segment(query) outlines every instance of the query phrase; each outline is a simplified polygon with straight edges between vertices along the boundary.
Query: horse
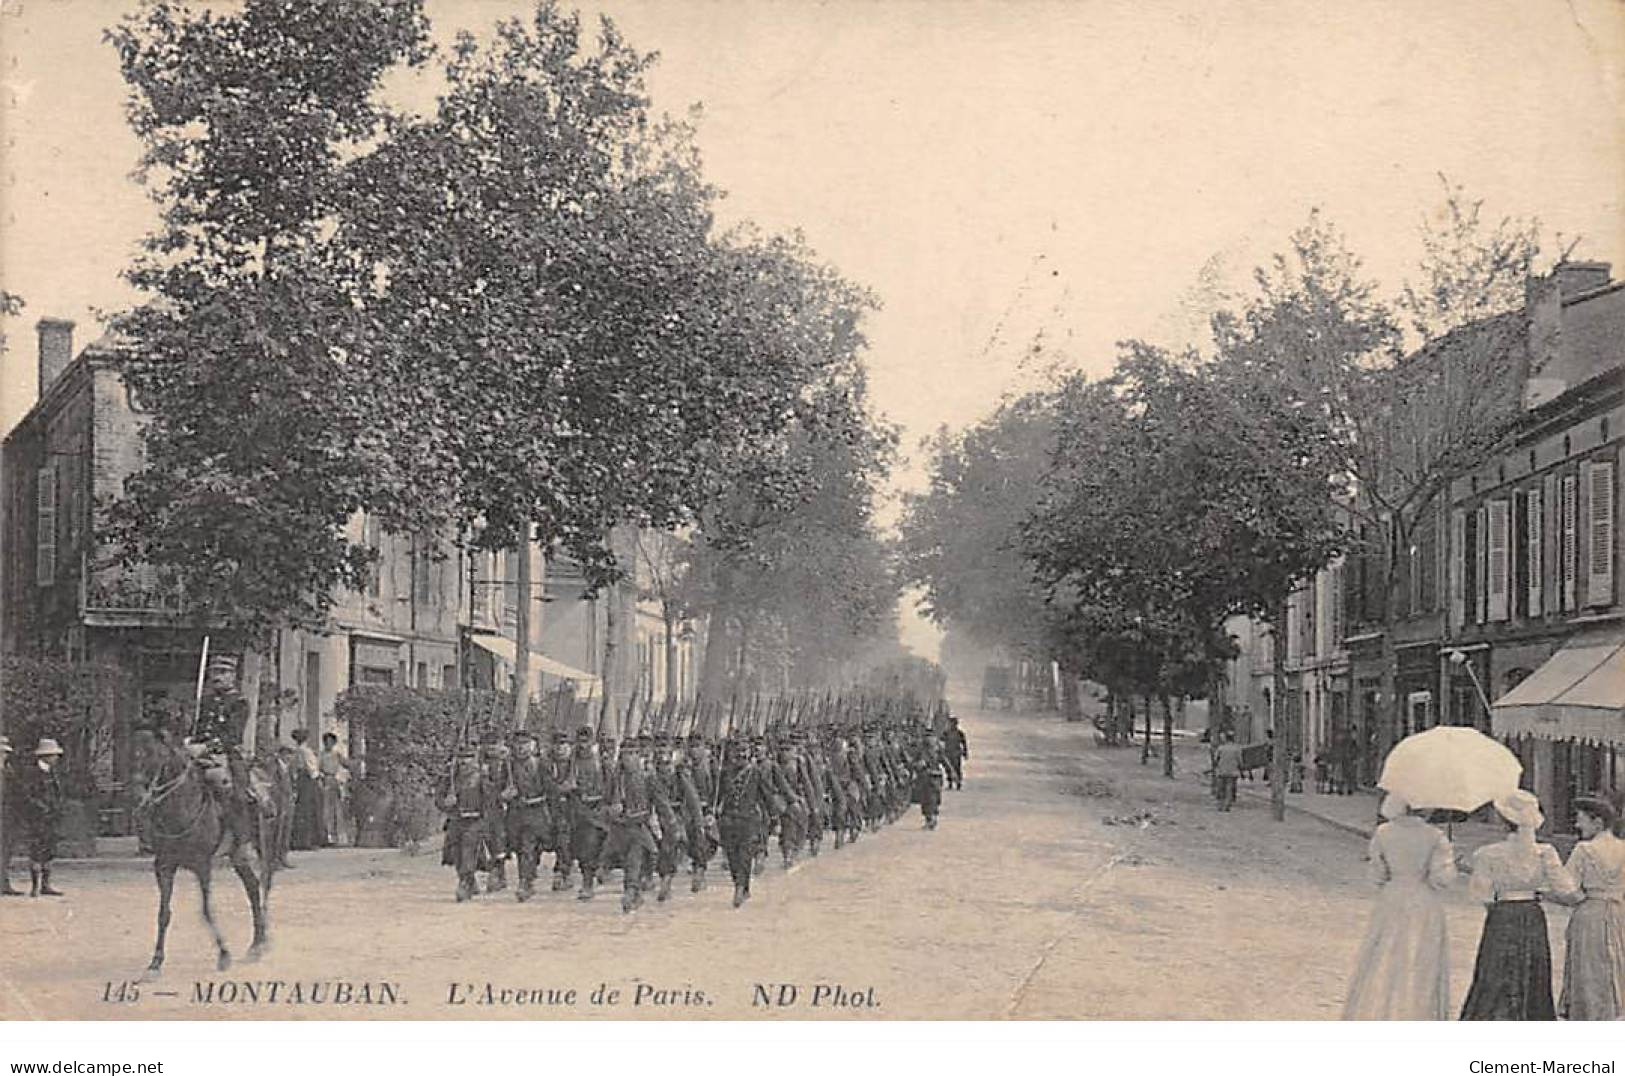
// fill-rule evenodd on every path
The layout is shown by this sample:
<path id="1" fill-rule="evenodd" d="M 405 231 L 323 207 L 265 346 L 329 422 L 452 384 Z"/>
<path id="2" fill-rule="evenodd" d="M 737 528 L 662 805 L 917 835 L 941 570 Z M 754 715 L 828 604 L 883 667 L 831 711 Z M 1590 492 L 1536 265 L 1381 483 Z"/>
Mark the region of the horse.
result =
<path id="1" fill-rule="evenodd" d="M 149 982 L 159 977 L 165 956 L 165 939 L 171 916 L 171 901 L 176 872 L 185 867 L 198 879 L 203 915 L 217 948 L 217 971 L 227 971 L 233 958 L 211 911 L 211 876 L 215 856 L 225 850 L 250 902 L 254 932 L 247 959 L 256 961 L 269 948 L 268 905 L 275 864 L 272 834 L 275 821 L 248 804 L 221 802 L 236 791 L 218 797 L 209 787 L 200 767 L 188 752 L 143 729 L 132 736 L 132 783 L 145 789 L 136 810 L 154 853 L 154 871 L 159 891 L 156 945 L 142 981 Z"/>

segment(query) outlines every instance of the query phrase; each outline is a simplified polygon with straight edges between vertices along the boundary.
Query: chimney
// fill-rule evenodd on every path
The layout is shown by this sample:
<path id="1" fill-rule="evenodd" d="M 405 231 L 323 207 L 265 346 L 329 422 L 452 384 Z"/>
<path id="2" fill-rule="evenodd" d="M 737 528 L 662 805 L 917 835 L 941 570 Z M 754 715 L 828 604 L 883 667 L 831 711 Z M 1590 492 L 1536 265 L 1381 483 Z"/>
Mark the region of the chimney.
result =
<path id="1" fill-rule="evenodd" d="M 1566 299 L 1579 294 L 1607 286 L 1611 277 L 1611 264 L 1606 262 L 1585 261 L 1560 263 L 1554 270 L 1561 298 Z"/>
<path id="2" fill-rule="evenodd" d="M 38 395 L 42 398 L 73 359 L 73 332 L 75 325 L 74 321 L 52 318 L 42 318 L 37 324 L 39 344 L 38 363 Z"/>

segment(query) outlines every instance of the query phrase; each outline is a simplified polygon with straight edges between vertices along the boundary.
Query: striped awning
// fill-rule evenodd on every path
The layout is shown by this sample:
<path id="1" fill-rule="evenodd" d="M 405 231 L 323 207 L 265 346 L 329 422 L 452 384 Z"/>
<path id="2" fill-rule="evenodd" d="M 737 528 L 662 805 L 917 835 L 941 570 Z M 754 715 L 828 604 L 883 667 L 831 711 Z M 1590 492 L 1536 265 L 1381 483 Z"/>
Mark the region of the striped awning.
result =
<path id="1" fill-rule="evenodd" d="M 1616 626 L 1609 629 L 1584 632 L 1570 639 L 1530 676 L 1492 704 L 1492 727 L 1498 736 L 1531 735 L 1545 740 L 1602 743 L 1625 747 L 1625 629 Z"/>

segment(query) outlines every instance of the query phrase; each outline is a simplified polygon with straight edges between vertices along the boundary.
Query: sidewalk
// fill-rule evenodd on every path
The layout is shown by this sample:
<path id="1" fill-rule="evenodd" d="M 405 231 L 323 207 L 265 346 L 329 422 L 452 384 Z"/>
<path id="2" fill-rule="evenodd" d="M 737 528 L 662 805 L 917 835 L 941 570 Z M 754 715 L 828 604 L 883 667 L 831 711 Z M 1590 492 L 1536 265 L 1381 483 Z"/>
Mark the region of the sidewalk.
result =
<path id="1" fill-rule="evenodd" d="M 1382 795 L 1378 790 L 1365 789 L 1346 795 L 1320 793 L 1307 786 L 1304 792 L 1286 794 L 1286 810 L 1308 816 L 1360 839 L 1369 839 L 1382 820 L 1379 813 Z M 1480 847 L 1503 839 L 1506 830 L 1495 820 L 1474 820 L 1441 827 L 1448 833 L 1456 850 L 1458 862 L 1465 866 Z M 1207 784 L 1209 779 L 1204 773 L 1208 762 L 1206 748 L 1176 744 L 1176 763 L 1182 776 Z M 1248 801 L 1267 807 L 1271 801 L 1270 786 L 1263 781 L 1242 779 L 1238 785 L 1238 801 Z M 1572 848 L 1573 836 L 1558 835 L 1544 838 L 1552 842 L 1565 857 Z"/>

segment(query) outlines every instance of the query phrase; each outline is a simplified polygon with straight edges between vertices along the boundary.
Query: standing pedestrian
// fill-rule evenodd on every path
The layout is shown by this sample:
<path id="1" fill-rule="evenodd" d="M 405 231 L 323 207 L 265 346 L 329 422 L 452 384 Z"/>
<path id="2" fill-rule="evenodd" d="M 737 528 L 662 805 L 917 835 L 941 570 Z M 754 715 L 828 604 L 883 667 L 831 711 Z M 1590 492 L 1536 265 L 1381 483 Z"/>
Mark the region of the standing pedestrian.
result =
<path id="1" fill-rule="evenodd" d="M 1214 764 L 1214 791 L 1220 812 L 1229 812 L 1236 802 L 1238 782 L 1241 771 L 1242 749 L 1235 741 L 1235 734 L 1226 729 L 1221 735 L 1221 743 L 1216 753 Z"/>
<path id="2" fill-rule="evenodd" d="M 53 738 L 41 738 L 35 750 L 35 765 L 24 768 L 19 776 L 17 793 L 23 840 L 29 857 L 31 881 L 30 897 L 64 895 L 51 885 L 51 869 L 55 856 L 64 798 L 57 766 L 64 752 Z"/>
<path id="3" fill-rule="evenodd" d="M 295 728 L 290 735 L 293 741 L 294 819 L 291 837 L 291 847 L 295 850 L 310 850 L 318 846 L 321 815 L 318 788 L 320 773 L 319 762 L 315 753 L 308 745 L 309 733 L 305 728 Z"/>
<path id="4" fill-rule="evenodd" d="M 962 789 L 964 762 L 969 759 L 968 741 L 966 735 L 960 727 L 958 719 L 950 716 L 942 736 L 945 763 L 947 767 L 947 784 L 950 789 L 957 790 Z"/>
<path id="5" fill-rule="evenodd" d="M 323 748 L 318 760 L 318 774 L 321 809 L 321 832 L 324 846 L 335 846 L 345 843 L 349 765 L 347 757 L 339 747 L 337 734 L 328 731 L 322 737 Z"/>
<path id="6" fill-rule="evenodd" d="M 10 884 L 9 866 L 16 841 L 19 818 L 14 806 L 15 790 L 15 781 L 11 774 L 11 762 L 12 746 L 8 737 L 0 735 L 0 896 L 22 896 L 21 892 Z"/>
<path id="7" fill-rule="evenodd" d="M 1619 815 L 1612 804 L 1600 798 L 1584 797 L 1576 800 L 1576 825 L 1583 839 L 1573 850 L 1565 866 L 1579 888 L 1571 895 L 1553 895 L 1559 902 L 1575 905 L 1566 930 L 1566 956 L 1559 1012 L 1568 1020 L 1617 1020 L 1625 1015 L 1625 884 L 1625 843 L 1611 831 Z"/>
<path id="8" fill-rule="evenodd" d="M 1401 797 L 1390 794 L 1380 807 L 1383 819 L 1369 843 L 1368 858 L 1372 878 L 1381 887 L 1355 967 L 1343 1013 L 1344 1020 L 1447 1020 L 1449 996 L 1448 938 L 1442 893 L 1457 878 L 1453 850 L 1445 835 L 1415 814 Z"/>
<path id="9" fill-rule="evenodd" d="M 1552 846 L 1535 838 L 1544 819 L 1536 795 L 1521 789 L 1495 800 L 1494 805 L 1511 830 L 1505 840 L 1480 849 L 1474 856 L 1470 893 L 1486 904 L 1486 917 L 1477 955 L 1472 984 L 1461 1014 L 1461 1020 L 1554 1020 L 1556 1015 L 1551 980 L 1551 959 L 1546 917 L 1540 904 L 1544 894 L 1561 898 L 1577 888 Z"/>

